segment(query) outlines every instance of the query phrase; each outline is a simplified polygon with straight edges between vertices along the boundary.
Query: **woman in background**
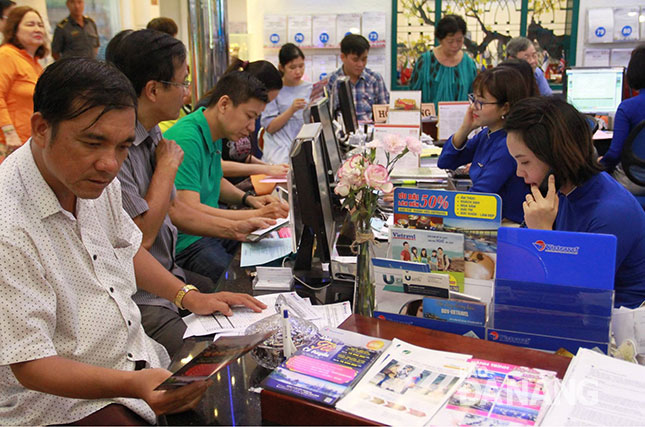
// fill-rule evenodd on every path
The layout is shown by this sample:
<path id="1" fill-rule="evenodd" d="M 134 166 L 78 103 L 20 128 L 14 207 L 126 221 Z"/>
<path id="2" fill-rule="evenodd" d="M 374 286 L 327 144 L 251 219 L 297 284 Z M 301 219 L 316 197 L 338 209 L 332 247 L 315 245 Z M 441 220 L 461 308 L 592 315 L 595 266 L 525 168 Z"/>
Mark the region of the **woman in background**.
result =
<path id="1" fill-rule="evenodd" d="M 607 152 L 599 159 L 602 166 L 633 194 L 641 196 L 645 194 L 645 188 L 634 183 L 627 177 L 620 163 L 624 144 L 629 134 L 641 121 L 645 120 L 645 78 L 645 44 L 641 44 L 632 51 L 626 75 L 629 86 L 640 93 L 636 96 L 622 101 L 616 112 L 614 122 L 614 131 L 611 144 Z"/>
<path id="2" fill-rule="evenodd" d="M 524 80 L 518 71 L 509 67 L 497 67 L 482 72 L 476 78 L 474 84 L 474 93 L 469 97 L 471 104 L 458 131 L 445 143 L 438 161 L 438 168 L 453 170 L 460 166 L 471 163 L 469 174 L 473 184 L 469 191 L 498 194 L 502 200 L 502 217 L 519 224 L 523 219 L 522 203 L 530 188 L 515 173 L 516 165 L 506 146 L 506 132 L 503 128 L 506 116 L 513 105 L 520 100 L 527 97 L 527 87 Z M 484 127 L 481 131 L 468 140 L 469 134 L 479 127 Z"/>
<path id="3" fill-rule="evenodd" d="M 434 102 L 436 108 L 436 103 L 442 101 L 465 101 L 472 90 L 472 86 L 477 73 L 477 67 L 469 55 L 462 50 L 467 29 L 466 24 L 462 17 L 457 15 L 447 15 L 438 22 L 435 31 L 435 37 L 439 42 L 439 46 L 422 54 L 416 61 L 410 82 L 410 90 L 422 90 L 422 103 Z"/>
<path id="4" fill-rule="evenodd" d="M 574 107 L 555 97 L 538 97 L 522 100 L 513 106 L 505 122 L 508 150 L 517 163 L 517 173 L 531 188 L 531 193 L 526 195 L 523 209 L 527 228 L 610 234 L 617 236 L 615 287 L 615 307 L 637 308 L 645 299 L 645 212 L 632 194 L 605 172 L 597 161 L 591 138 L 591 132 L 586 120 Z M 549 185 L 545 195 L 538 189 L 545 180 Z"/>
<path id="5" fill-rule="evenodd" d="M 288 163 L 292 143 L 304 123 L 303 110 L 307 105 L 311 94 L 312 84 L 302 80 L 305 68 L 304 55 L 300 48 L 290 42 L 281 47 L 279 54 L 279 69 L 282 74 L 283 87 L 280 91 L 276 99 L 269 103 L 262 114 L 261 123 L 265 130 L 264 141 L 263 160 L 269 163 L 282 164 Z"/>
<path id="6" fill-rule="evenodd" d="M 15 7 L 16 3 L 14 1 L 8 0 L 0 0 L 0 34 L 3 31 L 6 21 L 11 10 Z"/>
<path id="7" fill-rule="evenodd" d="M 3 145 L 4 153 L 0 154 L 0 162 L 7 153 L 18 147 L 28 140 L 31 135 L 31 117 L 33 113 L 33 95 L 36 83 L 43 69 L 38 60 L 46 56 L 48 52 L 43 21 L 39 13 L 33 8 L 26 6 L 14 7 L 7 18 L 3 32 L 3 42 L 0 48 L 0 141 Z"/>

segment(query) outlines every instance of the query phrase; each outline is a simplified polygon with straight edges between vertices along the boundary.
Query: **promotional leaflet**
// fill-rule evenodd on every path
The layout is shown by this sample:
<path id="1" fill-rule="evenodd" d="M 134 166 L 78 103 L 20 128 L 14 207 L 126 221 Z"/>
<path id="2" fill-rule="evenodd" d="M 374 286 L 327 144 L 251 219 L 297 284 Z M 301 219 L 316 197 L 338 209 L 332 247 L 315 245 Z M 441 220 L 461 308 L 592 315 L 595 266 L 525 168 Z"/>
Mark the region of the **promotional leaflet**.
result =
<path id="1" fill-rule="evenodd" d="M 464 291 L 464 235 L 459 233 L 450 233 L 412 228 L 404 229 L 392 228 L 390 232 L 390 244 L 388 254 L 390 258 L 423 263 L 427 264 L 432 272 L 448 275 L 451 290 L 460 292 Z M 419 217 L 413 215 L 407 217 L 414 227 L 418 224 Z"/>
<path id="2" fill-rule="evenodd" d="M 497 426 L 514 425 L 536 426 L 545 414 L 556 393 L 559 383 L 555 372 L 529 368 L 484 360 L 472 359 L 476 366 L 472 374 L 450 398 L 446 404 L 430 421 L 430 425 L 493 425 Z"/>
<path id="3" fill-rule="evenodd" d="M 460 386 L 465 379 L 471 374 L 474 364 L 467 361 L 471 356 L 460 354 L 437 351 L 415 346 L 394 338 L 391 345 L 377 360 L 353 389 L 336 404 L 336 408 L 386 425 L 425 425 L 435 413 Z"/>
<path id="4" fill-rule="evenodd" d="M 338 44 L 336 37 L 336 15 L 326 14 L 322 14 L 320 15 L 314 15 L 312 21 L 313 40 L 312 42 L 314 46 L 318 48 L 333 47 L 337 46 Z"/>
<path id="5" fill-rule="evenodd" d="M 275 330 L 270 332 L 243 336 L 232 336 L 222 337 L 213 342 L 206 341 L 188 342 L 183 345 L 170 368 L 174 373 L 154 390 L 165 390 L 177 388 L 198 381 L 205 380 L 209 378 L 232 361 L 242 356 L 275 333 Z"/>
<path id="6" fill-rule="evenodd" d="M 337 15 L 337 22 L 336 20 L 337 29 L 336 34 L 339 41 L 346 35 L 351 33 L 356 34 L 360 34 L 361 30 L 361 15 L 358 13 L 351 13 L 349 14 L 341 14 Z"/>
<path id="7" fill-rule="evenodd" d="M 386 14 L 383 12 L 363 12 L 362 17 L 362 35 L 369 41 L 371 48 L 380 47 L 386 47 Z"/>
<path id="8" fill-rule="evenodd" d="M 405 232 L 416 230 L 427 230 L 447 232 L 463 235 L 463 277 L 474 279 L 489 280 L 495 277 L 497 242 L 497 231 L 501 224 L 501 199 L 497 194 L 475 193 L 465 193 L 452 191 L 409 188 L 396 188 L 394 194 L 394 230 Z"/>
<path id="9" fill-rule="evenodd" d="M 333 406 L 361 377 L 389 342 L 375 337 L 360 336 L 359 345 L 347 341 L 357 342 L 357 338 L 349 336 L 345 333 L 340 334 L 331 330 L 322 330 L 319 338 L 310 345 L 299 350 L 291 357 L 274 370 L 262 383 L 263 388 Z"/>
<path id="10" fill-rule="evenodd" d="M 425 297 L 423 301 L 423 317 L 436 320 L 453 322 L 481 326 L 485 326 L 486 322 L 486 305 L 481 303 L 456 300 L 450 300 L 438 298 Z"/>
<path id="11" fill-rule="evenodd" d="M 264 15 L 264 47 L 273 48 L 279 47 L 287 42 L 287 15 Z M 277 66 L 277 61 L 273 64 Z"/>
<path id="12" fill-rule="evenodd" d="M 449 277 L 445 274 L 430 273 L 430 266 L 426 263 L 403 261 L 391 259 L 374 257 L 371 259 L 374 270 L 375 284 L 387 291 L 402 292 L 425 295 L 435 296 L 445 298 L 449 298 Z"/>
<path id="13" fill-rule="evenodd" d="M 301 47 L 312 47 L 312 19 L 311 15 L 288 15 L 288 36 L 289 42 L 293 43 Z"/>

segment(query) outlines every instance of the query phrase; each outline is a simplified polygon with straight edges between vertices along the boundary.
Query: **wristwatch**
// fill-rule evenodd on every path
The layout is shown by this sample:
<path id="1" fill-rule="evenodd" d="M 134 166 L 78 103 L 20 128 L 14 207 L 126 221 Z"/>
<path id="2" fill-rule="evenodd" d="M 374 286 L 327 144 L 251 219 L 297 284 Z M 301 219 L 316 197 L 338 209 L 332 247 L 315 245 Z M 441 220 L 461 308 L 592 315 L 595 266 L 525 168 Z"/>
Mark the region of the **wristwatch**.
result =
<path id="1" fill-rule="evenodd" d="M 186 284 L 178 291 L 176 295 L 174 300 L 174 304 L 180 309 L 185 309 L 182 303 L 185 296 L 188 292 L 193 291 L 198 291 L 198 290 L 195 286 L 188 284 Z"/>
<path id="2" fill-rule="evenodd" d="M 242 197 L 241 201 L 241 205 L 244 206 L 248 206 L 246 203 L 248 197 L 254 195 L 252 190 L 247 190 Z"/>

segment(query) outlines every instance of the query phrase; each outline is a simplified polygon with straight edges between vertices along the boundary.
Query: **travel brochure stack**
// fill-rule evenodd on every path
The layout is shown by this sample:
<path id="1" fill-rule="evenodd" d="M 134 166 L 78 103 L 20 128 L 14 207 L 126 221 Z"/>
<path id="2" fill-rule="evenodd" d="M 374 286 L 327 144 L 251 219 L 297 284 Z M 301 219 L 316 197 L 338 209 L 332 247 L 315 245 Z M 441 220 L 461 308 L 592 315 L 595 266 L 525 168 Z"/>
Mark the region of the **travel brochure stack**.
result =
<path id="1" fill-rule="evenodd" d="M 329 328 L 322 331 L 318 339 L 285 361 L 264 380 L 262 388 L 315 402 L 380 423 L 397 425 L 535 425 L 543 416 L 558 390 L 559 381 L 553 372 L 477 359 L 472 359 L 470 355 L 438 351 L 420 347 L 395 339 L 391 342 L 338 329 Z"/>

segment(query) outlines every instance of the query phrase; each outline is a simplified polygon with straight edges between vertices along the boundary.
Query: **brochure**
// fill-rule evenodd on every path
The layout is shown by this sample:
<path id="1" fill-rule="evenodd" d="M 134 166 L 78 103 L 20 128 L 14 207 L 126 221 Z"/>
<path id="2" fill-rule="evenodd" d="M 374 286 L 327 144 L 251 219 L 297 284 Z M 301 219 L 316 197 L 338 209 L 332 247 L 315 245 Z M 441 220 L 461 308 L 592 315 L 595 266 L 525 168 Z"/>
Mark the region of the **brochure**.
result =
<path id="1" fill-rule="evenodd" d="M 425 263 L 418 262 L 402 261 L 384 258 L 377 258 L 373 257 L 371 260 L 374 268 L 375 285 L 383 286 L 385 290 L 392 290 L 395 292 L 402 292 L 433 296 L 444 298 L 449 298 L 449 277 L 443 274 L 431 273 L 429 265 Z"/>
<path id="2" fill-rule="evenodd" d="M 390 258 L 423 263 L 428 264 L 431 272 L 444 274 L 449 276 L 450 290 L 464 292 L 464 235 L 459 233 L 450 233 L 410 228 L 403 230 L 392 228 L 390 232 L 390 245 L 388 254 Z M 417 225 L 419 217 L 412 216 L 407 218 Z"/>
<path id="3" fill-rule="evenodd" d="M 458 300 L 450 300 L 438 298 L 425 297 L 422 304 L 423 313 L 423 317 L 436 320 L 447 321 L 480 326 L 486 326 L 486 305 L 482 303 L 462 301 Z"/>
<path id="4" fill-rule="evenodd" d="M 357 334 L 360 338 L 348 336 L 347 331 L 333 333 L 330 329 L 322 331 L 318 339 L 309 346 L 304 347 L 275 369 L 262 383 L 263 388 L 333 406 L 360 378 L 367 369 L 376 359 L 389 341 Z"/>
<path id="5" fill-rule="evenodd" d="M 222 337 L 212 342 L 208 341 L 186 342 L 179 352 L 171 365 L 172 375 L 155 389 L 157 390 L 165 390 L 177 388 L 194 382 L 207 379 L 234 360 L 245 354 L 275 333 L 275 331 L 243 336 L 230 336 Z"/>
<path id="6" fill-rule="evenodd" d="M 377 360 L 353 389 L 335 405 L 337 409 L 371 420 L 388 425 L 425 425 L 470 374 L 475 364 L 468 362 L 470 356 L 461 354 L 437 351 L 415 346 L 394 338 L 391 345 Z"/>
<path id="7" fill-rule="evenodd" d="M 477 359 L 472 359 L 476 366 L 472 374 L 450 398 L 447 403 L 430 421 L 430 425 L 537 425 L 545 413 L 556 392 L 559 382 L 554 372 Z"/>
<path id="8" fill-rule="evenodd" d="M 466 278 L 485 280 L 492 280 L 495 276 L 497 244 L 497 231 L 501 224 L 501 199 L 497 194 L 474 193 L 414 188 L 396 188 L 394 194 L 394 227 L 400 229 L 431 230 L 462 234 L 464 236 L 463 253 L 464 264 L 462 270 Z"/>

